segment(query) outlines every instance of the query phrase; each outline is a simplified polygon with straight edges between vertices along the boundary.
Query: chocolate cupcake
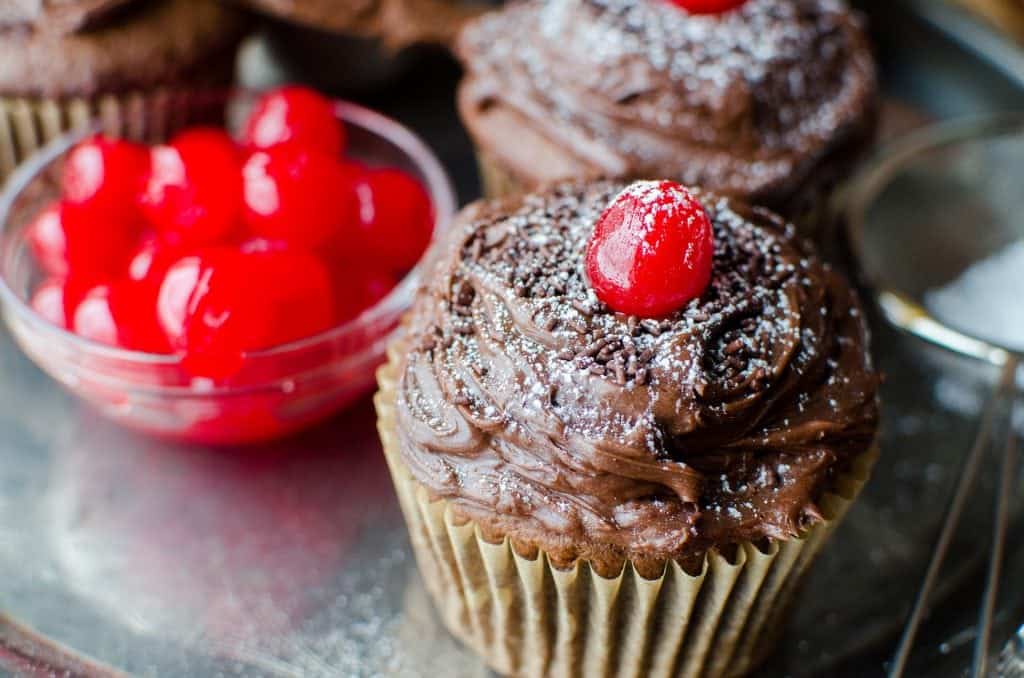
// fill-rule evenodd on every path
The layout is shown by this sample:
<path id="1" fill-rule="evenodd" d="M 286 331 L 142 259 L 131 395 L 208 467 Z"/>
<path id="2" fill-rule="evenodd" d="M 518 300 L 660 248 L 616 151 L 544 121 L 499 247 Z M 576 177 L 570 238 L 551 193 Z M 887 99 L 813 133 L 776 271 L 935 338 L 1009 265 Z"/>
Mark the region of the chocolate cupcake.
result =
<path id="1" fill-rule="evenodd" d="M 255 9 L 301 25 L 332 33 L 380 39 L 393 50 L 420 42 L 447 44 L 466 19 L 480 12 L 486 2 L 447 0 L 348 0 L 342 3 L 335 0 L 237 0 Z"/>
<path id="2" fill-rule="evenodd" d="M 874 138 L 878 98 L 874 63 L 860 19 L 840 0 L 748 0 L 736 8 L 715 15 L 693 14 L 683 8 L 690 0 L 528 0 L 471 22 L 462 32 L 456 49 L 467 71 L 459 93 L 459 113 L 478 147 L 486 193 L 496 195 L 556 179 L 593 175 L 639 178 L 651 176 L 668 177 L 763 204 L 793 219 L 820 206 L 822 196 L 845 175 Z"/>
<path id="3" fill-rule="evenodd" d="M 205 86 L 225 87 L 232 81 L 236 49 L 246 30 L 243 16 L 210 0 L 21 0 L 0 4 L 0 179 L 42 144 L 70 128 L 85 125 L 98 117 L 110 134 L 153 139 L 166 137 L 166 100 L 170 92 Z"/>
<path id="4" fill-rule="evenodd" d="M 415 51 L 407 48 L 422 45 L 441 45 L 448 47 L 466 20 L 480 14 L 490 0 L 234 0 L 270 18 L 265 27 L 258 47 L 245 55 L 243 74 L 247 81 L 257 85 L 277 84 L 283 81 L 302 81 L 328 91 L 363 91 L 375 89 L 395 80 L 416 58 Z"/>
<path id="5" fill-rule="evenodd" d="M 664 206 L 661 184 L 604 182 L 559 184 L 542 192 L 474 204 L 462 212 L 435 254 L 433 268 L 380 375 L 379 428 L 423 578 L 448 628 L 502 673 L 517 675 L 737 676 L 751 669 L 769 650 L 801 576 L 860 488 L 875 458 L 878 378 L 868 355 L 865 322 L 850 287 L 797 238 L 793 227 L 772 213 L 702 190 L 685 199 L 704 211 L 714 247 L 698 295 L 658 319 L 613 312 L 595 293 L 588 240 L 611 217 L 654 231 L 663 217 L 620 211 L 621 203 Z"/>

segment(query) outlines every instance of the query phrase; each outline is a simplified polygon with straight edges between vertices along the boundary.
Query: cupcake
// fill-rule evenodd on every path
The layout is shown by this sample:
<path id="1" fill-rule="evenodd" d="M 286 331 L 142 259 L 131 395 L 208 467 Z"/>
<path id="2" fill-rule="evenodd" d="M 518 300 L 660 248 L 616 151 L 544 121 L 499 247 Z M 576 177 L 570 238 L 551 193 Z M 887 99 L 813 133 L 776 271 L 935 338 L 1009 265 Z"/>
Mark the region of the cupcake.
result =
<path id="1" fill-rule="evenodd" d="M 759 0 L 711 2 L 704 0 L 527 0 L 469 23 L 458 39 L 457 52 L 466 69 L 458 100 L 460 114 L 478 149 L 486 193 L 496 195 L 554 180 L 592 175 L 632 178 L 668 177 L 768 206 L 792 219 L 816 210 L 831 187 L 845 175 L 874 138 L 878 98 L 875 68 L 861 21 L 841 0 Z M 733 7 L 720 12 L 699 14 L 686 7 Z"/>
<path id="2" fill-rule="evenodd" d="M 771 648 L 802 575 L 863 484 L 875 457 L 878 377 L 869 359 L 865 323 L 852 289 L 795 235 L 795 228 L 770 212 L 709 191 L 686 189 L 672 182 L 601 182 L 557 184 L 540 192 L 478 203 L 465 209 L 433 254 L 432 269 L 379 376 L 379 430 L 423 579 L 447 627 L 497 670 L 508 675 L 599 675 L 692 676 L 743 675 Z"/>
<path id="3" fill-rule="evenodd" d="M 486 0 L 235 0 L 270 18 L 259 42 L 244 55 L 243 74 L 247 82 L 259 85 L 276 84 L 282 81 L 301 81 L 329 91 L 373 90 L 393 81 L 416 60 L 415 51 L 407 48 L 420 45 L 449 45 L 465 21 L 484 10 Z"/>
<path id="4" fill-rule="evenodd" d="M 485 5 L 483 1 L 435 0 L 349 0 L 341 4 L 335 0 L 239 0 L 256 10 L 280 17 L 290 22 L 332 33 L 377 38 L 394 49 L 421 42 L 447 43 L 466 18 L 479 13 Z"/>
<path id="5" fill-rule="evenodd" d="M 166 100 L 170 91 L 203 86 L 225 87 L 233 78 L 235 52 L 246 27 L 240 14 L 209 0 L 27 0 L 0 4 L 0 180 L 38 147 L 68 129 L 99 118 L 111 134 L 153 139 L 166 136 Z"/>

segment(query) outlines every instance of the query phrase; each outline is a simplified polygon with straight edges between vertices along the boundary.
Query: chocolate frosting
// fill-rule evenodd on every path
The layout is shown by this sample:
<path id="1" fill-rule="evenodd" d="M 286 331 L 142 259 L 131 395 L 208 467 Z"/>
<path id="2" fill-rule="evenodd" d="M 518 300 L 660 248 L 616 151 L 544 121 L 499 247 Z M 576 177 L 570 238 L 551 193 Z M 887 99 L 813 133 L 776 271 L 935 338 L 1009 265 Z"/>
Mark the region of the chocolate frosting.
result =
<path id="1" fill-rule="evenodd" d="M 130 0 L 8 0 L 0 3 L 0 29 L 21 29 L 35 31 L 59 33 L 70 33 L 90 27 L 101 21 L 112 12 L 127 4 Z"/>
<path id="2" fill-rule="evenodd" d="M 859 20 L 841 0 L 749 0 L 738 9 L 719 15 L 691 15 L 668 0 L 528 0 L 470 23 L 461 34 L 456 50 L 468 71 L 460 91 L 460 111 L 477 143 L 529 184 L 590 174 L 630 177 L 663 176 L 779 206 L 792 199 L 827 156 L 849 154 L 849 146 L 860 146 L 873 128 L 877 86 L 872 56 Z"/>
<path id="3" fill-rule="evenodd" d="M 317 30 L 343 34 L 351 34 L 380 38 L 386 46 L 396 50 L 417 43 L 431 43 L 448 45 L 465 21 L 481 13 L 486 7 L 476 0 L 237 0 L 256 9 Z"/>
<path id="4" fill-rule="evenodd" d="M 244 14 L 216 0 L 44 0 L 35 3 L 15 0 L 26 12 L 0 12 L 0 92 L 5 96 L 60 98 L 124 92 L 156 86 L 171 88 L 231 82 L 237 47 L 249 28 Z M 12 23 L 16 15 L 33 20 L 22 24 Z"/>
<path id="5" fill-rule="evenodd" d="M 583 271 L 583 251 L 598 215 L 625 186 L 604 181 L 590 184 L 563 184 L 536 195 L 475 204 L 462 212 L 441 249 L 409 318 L 397 392 L 398 433 L 403 456 L 415 478 L 434 495 L 451 500 L 460 516 L 480 522 L 485 532 L 542 548 L 567 562 L 582 555 L 620 566 L 623 558 L 656 564 L 704 553 L 710 547 L 768 538 L 788 539 L 821 517 L 815 504 L 855 456 L 870 449 L 876 431 L 878 379 L 866 350 L 867 332 L 855 295 L 840 276 L 818 260 L 779 217 L 708 192 L 694 191 L 712 219 L 716 244 L 712 280 L 703 295 L 672 316 L 656 321 L 613 313 L 595 298 Z"/>

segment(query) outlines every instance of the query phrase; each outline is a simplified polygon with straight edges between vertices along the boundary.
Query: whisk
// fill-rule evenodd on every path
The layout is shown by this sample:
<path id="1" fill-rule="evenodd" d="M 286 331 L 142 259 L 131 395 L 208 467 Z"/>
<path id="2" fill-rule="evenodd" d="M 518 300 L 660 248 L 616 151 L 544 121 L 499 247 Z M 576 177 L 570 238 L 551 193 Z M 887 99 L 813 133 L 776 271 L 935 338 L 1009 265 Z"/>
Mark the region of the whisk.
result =
<path id="1" fill-rule="evenodd" d="M 961 471 L 914 603 L 887 671 L 890 678 L 904 676 L 922 624 L 928 613 L 939 576 L 980 469 L 995 441 L 1001 469 L 994 505 L 985 585 L 979 606 L 970 675 L 976 678 L 987 676 L 993 664 L 991 645 L 1013 496 L 1017 488 L 1017 441 L 1013 422 L 1018 392 L 1017 375 L 1024 360 L 1024 350 L 1002 337 L 996 339 L 983 328 L 959 329 L 927 310 L 926 291 L 950 272 L 923 273 L 899 252 L 887 251 L 886 234 L 872 219 L 872 208 L 886 190 L 900 191 L 900 182 L 914 181 L 912 167 L 922 168 L 915 180 L 926 181 L 942 175 L 954 189 L 937 200 L 954 200 L 968 195 L 981 206 L 988 200 L 1017 206 L 1002 214 L 1024 214 L 1024 197 L 1015 189 L 990 180 L 988 173 L 1009 167 L 1014 177 L 1024 170 L 1024 115 L 1003 115 L 951 122 L 915 134 L 886 150 L 853 184 L 845 212 L 848 242 L 884 317 L 899 328 L 944 349 L 996 367 L 1000 375 L 980 416 L 977 434 L 962 463 Z M 962 256 L 944 257 L 962 267 L 1008 243 L 1024 240 L 1024 221 L 1013 223 L 993 217 L 1001 211 L 993 210 L 976 222 L 979 229 L 989 228 L 993 233 L 968 233 L 976 241 L 985 241 L 984 252 L 962 242 L 947 242 L 947 247 L 965 247 Z M 1000 653 L 997 670 L 1001 676 L 1024 676 L 1024 626 Z M 916 223 L 913 228 L 925 227 L 925 236 L 942 243 L 942 224 Z M 1019 302 L 1024 305 L 1024 267 L 1019 269 Z M 963 237 L 967 224 L 959 223 L 961 234 L 947 233 L 951 238 Z"/>

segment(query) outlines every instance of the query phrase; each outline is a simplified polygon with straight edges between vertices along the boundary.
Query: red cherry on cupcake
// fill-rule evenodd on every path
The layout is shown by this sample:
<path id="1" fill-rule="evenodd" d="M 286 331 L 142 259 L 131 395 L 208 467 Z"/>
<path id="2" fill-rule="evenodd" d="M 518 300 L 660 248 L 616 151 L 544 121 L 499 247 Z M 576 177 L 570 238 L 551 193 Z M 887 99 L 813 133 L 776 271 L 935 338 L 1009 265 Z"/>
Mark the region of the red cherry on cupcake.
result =
<path id="1" fill-rule="evenodd" d="M 168 145 L 154 147 L 141 201 L 143 212 L 148 220 L 167 242 L 183 245 L 198 246 L 214 243 L 229 236 L 239 222 L 242 186 L 239 155 L 234 143 L 224 131 L 212 128 L 194 128 L 179 135 Z"/>
<path id="2" fill-rule="evenodd" d="M 141 181 L 148 164 L 148 154 L 145 147 L 128 141 L 113 139 L 98 135 L 79 143 L 67 156 L 62 175 L 62 192 L 67 205 L 77 221 L 89 221 L 97 233 L 113 228 L 135 227 L 137 220 L 137 203 L 141 188 Z"/>
<path id="3" fill-rule="evenodd" d="M 617 312 L 644 317 L 661 317 L 679 309 L 703 292 L 710 279 L 714 249 L 711 223 L 704 209 L 686 188 L 672 181 L 645 181 L 632 184 L 616 197 L 598 219 L 586 250 L 585 263 L 590 283 L 600 300 Z"/>
<path id="4" fill-rule="evenodd" d="M 285 144 L 251 154 L 243 168 L 245 220 L 252 235 L 272 240 L 283 240 L 296 247 L 313 248 L 331 239 L 344 225 L 354 223 L 357 213 L 355 193 L 353 189 L 354 178 L 348 165 L 329 155 L 292 144 Z"/>
<path id="5" fill-rule="evenodd" d="M 356 183 L 359 211 L 358 256 L 371 259 L 396 272 L 404 272 L 415 265 L 429 245 L 434 227 L 432 205 L 426 192 L 419 182 L 404 172 L 394 169 L 376 169 L 368 172 Z"/>
<path id="6" fill-rule="evenodd" d="M 745 3 L 748 0 L 669 0 L 691 14 L 718 14 L 727 12 L 737 8 Z"/>
<path id="7" fill-rule="evenodd" d="M 344 129 L 335 114 L 333 103 L 313 90 L 298 86 L 287 86 L 271 92 L 260 98 L 248 120 L 243 135 L 243 143 L 251 149 L 266 149 L 282 143 L 290 143 L 317 150 L 332 156 L 339 156 L 343 150 L 345 140 Z"/>

